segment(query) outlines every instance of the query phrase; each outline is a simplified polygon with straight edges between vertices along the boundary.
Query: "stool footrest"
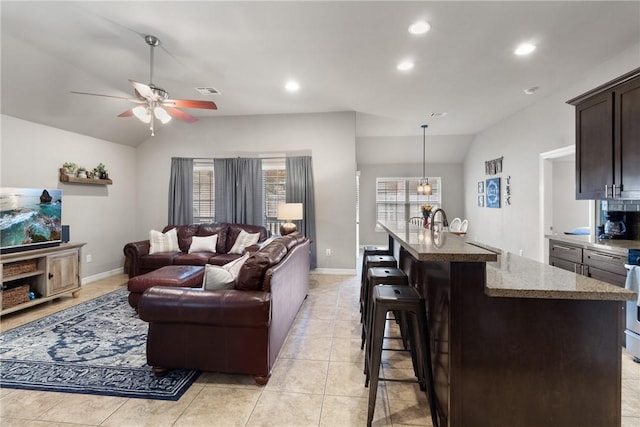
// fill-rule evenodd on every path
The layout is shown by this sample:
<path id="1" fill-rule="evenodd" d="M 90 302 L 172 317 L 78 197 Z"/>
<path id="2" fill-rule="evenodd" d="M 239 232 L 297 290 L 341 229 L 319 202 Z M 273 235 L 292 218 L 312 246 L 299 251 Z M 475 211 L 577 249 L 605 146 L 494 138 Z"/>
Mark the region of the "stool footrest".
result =
<path id="1" fill-rule="evenodd" d="M 412 383 L 418 383 L 420 382 L 416 379 L 408 379 L 410 378 L 405 379 L 385 378 L 379 377 L 378 380 L 379 381 L 393 382 Z"/>

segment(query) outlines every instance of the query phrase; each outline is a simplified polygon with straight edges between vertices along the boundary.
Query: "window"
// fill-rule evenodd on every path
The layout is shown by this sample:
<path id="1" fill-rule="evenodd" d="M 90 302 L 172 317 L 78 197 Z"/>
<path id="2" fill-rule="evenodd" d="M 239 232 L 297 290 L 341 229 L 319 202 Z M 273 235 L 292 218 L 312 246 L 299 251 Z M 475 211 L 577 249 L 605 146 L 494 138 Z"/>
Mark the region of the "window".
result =
<path id="1" fill-rule="evenodd" d="M 274 234 L 279 233 L 279 227 L 282 221 L 277 221 L 277 205 L 286 201 L 285 181 L 286 177 L 286 165 L 285 158 L 262 159 L 263 195 L 265 217 L 262 224 Z M 213 159 L 194 159 L 193 182 L 193 223 L 208 223 L 215 222 L 215 179 Z"/>
<path id="2" fill-rule="evenodd" d="M 406 221 L 412 217 L 422 217 L 421 206 L 426 204 L 430 205 L 435 209 L 441 206 L 441 177 L 429 177 L 429 182 L 432 186 L 432 195 L 418 195 L 416 189 L 421 178 L 392 178 L 380 177 L 376 179 L 376 220 L 381 220 L 389 222 L 398 221 Z M 376 224 L 376 231 L 383 231 L 383 229 Z"/>
<path id="3" fill-rule="evenodd" d="M 193 174 L 193 223 L 210 223 L 215 222 L 215 185 L 214 164 L 212 159 L 194 159 Z"/>
<path id="4" fill-rule="evenodd" d="M 279 233 L 279 227 L 281 222 L 277 218 L 277 204 L 286 202 L 286 189 L 285 185 L 286 179 L 286 164 L 284 158 L 275 158 L 271 159 L 262 159 L 263 186 L 264 212 L 265 213 L 264 226 L 273 234 Z"/>

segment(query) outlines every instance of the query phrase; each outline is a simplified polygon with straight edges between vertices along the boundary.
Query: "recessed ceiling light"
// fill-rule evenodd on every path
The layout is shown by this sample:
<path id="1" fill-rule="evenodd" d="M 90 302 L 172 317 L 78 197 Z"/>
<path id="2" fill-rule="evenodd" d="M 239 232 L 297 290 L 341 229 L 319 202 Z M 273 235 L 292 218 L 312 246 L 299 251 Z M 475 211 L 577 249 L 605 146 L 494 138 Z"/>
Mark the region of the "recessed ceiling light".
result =
<path id="1" fill-rule="evenodd" d="M 524 89 L 524 93 L 528 95 L 530 95 L 536 92 L 539 88 L 538 86 L 533 86 L 535 87 L 529 87 L 531 88 Z"/>
<path id="2" fill-rule="evenodd" d="M 523 43 L 518 46 L 514 52 L 515 54 L 520 56 L 527 55 L 533 52 L 536 48 L 537 47 L 533 44 L 529 43 Z"/>
<path id="3" fill-rule="evenodd" d="M 409 61 L 403 61 L 397 65 L 397 69 L 401 71 L 406 71 L 410 70 L 414 67 L 414 63 Z"/>
<path id="4" fill-rule="evenodd" d="M 298 91 L 300 87 L 298 83 L 295 81 L 288 81 L 285 86 L 285 89 L 290 92 L 294 92 Z"/>
<path id="5" fill-rule="evenodd" d="M 414 23 L 408 28 L 408 30 L 411 34 L 418 35 L 423 34 L 429 31 L 431 27 L 429 23 L 425 21 L 418 21 Z"/>

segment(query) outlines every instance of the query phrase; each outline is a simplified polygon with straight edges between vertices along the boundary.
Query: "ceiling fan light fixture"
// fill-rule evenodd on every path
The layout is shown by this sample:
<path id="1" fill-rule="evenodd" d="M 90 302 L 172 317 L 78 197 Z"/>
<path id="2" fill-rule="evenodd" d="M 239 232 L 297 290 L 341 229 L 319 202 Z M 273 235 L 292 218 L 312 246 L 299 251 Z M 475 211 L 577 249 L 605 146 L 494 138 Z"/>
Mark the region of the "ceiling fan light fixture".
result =
<path id="1" fill-rule="evenodd" d="M 156 118 L 160 120 L 162 124 L 165 124 L 171 121 L 171 117 L 165 109 L 157 105 L 154 109 L 154 114 Z"/>
<path id="2" fill-rule="evenodd" d="M 138 106 L 134 108 L 133 107 L 132 111 L 135 116 L 141 121 L 144 123 L 150 123 L 151 119 L 151 115 L 148 110 L 147 107 L 143 106 Z"/>

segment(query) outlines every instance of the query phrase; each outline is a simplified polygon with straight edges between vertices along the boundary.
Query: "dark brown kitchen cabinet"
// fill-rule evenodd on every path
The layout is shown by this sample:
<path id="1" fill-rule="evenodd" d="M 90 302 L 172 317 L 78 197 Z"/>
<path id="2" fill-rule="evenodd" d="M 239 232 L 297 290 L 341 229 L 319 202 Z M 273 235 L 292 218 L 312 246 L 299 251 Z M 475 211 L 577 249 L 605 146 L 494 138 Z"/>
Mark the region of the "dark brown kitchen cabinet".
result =
<path id="1" fill-rule="evenodd" d="M 553 266 L 619 286 L 624 287 L 626 278 L 626 270 L 624 266 L 627 258 L 620 253 L 599 248 L 595 249 L 593 246 L 586 244 L 572 244 L 559 240 L 549 239 L 549 264 Z"/>
<path id="2" fill-rule="evenodd" d="M 614 158 L 614 170 L 616 174 L 615 180 L 621 183 L 619 194 L 621 198 L 640 198 L 640 76 L 619 87 L 615 90 L 615 101 L 614 108 L 616 121 L 614 123 L 615 146 L 614 151 L 620 154 Z"/>
<path id="3" fill-rule="evenodd" d="M 576 107 L 576 198 L 590 200 L 620 198 L 640 198 L 640 67 L 616 79 L 566 102 Z"/>
<path id="4" fill-rule="evenodd" d="M 569 244 L 564 242 L 556 241 L 549 239 L 549 264 L 553 266 L 557 267 L 580 274 L 583 274 L 583 263 L 582 265 L 583 256 L 582 247 Z"/>

